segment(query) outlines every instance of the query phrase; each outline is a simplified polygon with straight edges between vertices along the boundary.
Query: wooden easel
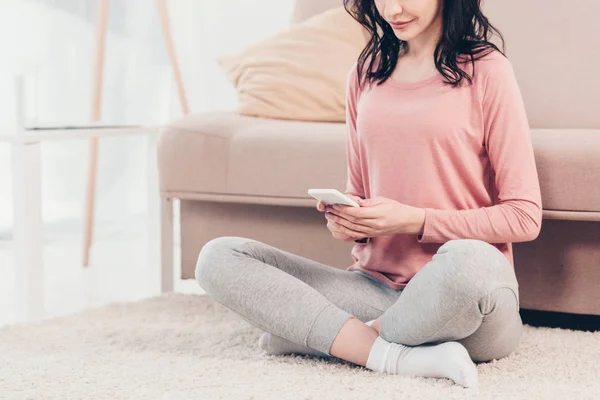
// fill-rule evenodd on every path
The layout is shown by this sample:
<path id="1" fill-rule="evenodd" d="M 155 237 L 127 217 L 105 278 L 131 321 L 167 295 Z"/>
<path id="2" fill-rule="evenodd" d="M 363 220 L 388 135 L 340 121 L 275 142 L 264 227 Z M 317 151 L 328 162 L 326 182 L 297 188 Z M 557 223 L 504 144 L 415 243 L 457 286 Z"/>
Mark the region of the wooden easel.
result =
<path id="1" fill-rule="evenodd" d="M 93 80 L 91 122 L 100 122 L 101 116 L 102 93 L 106 36 L 108 15 L 108 6 L 109 0 L 98 0 L 95 46 L 96 50 L 93 71 Z M 95 199 L 98 159 L 98 137 L 93 137 L 89 143 L 89 162 L 85 208 L 83 255 L 83 266 L 88 266 L 90 251 L 93 239 Z M 176 82 L 183 113 L 188 114 L 189 108 L 171 34 L 166 4 L 164 0 L 157 0 L 158 13 L 166 46 Z"/>

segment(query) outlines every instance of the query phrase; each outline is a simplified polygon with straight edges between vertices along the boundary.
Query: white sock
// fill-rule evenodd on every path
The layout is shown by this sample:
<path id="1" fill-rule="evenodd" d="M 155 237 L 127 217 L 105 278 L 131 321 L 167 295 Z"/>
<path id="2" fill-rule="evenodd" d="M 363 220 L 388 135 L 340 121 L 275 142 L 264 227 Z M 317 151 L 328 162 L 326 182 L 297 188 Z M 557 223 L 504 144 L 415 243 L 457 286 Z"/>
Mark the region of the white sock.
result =
<path id="1" fill-rule="evenodd" d="M 366 367 L 377 372 L 415 376 L 439 378 L 447 378 L 464 387 L 469 387 L 477 384 L 477 370 L 465 347 L 457 342 L 445 342 L 437 345 L 405 346 L 400 344 L 388 342 L 379 336 L 376 340 L 370 352 Z"/>
<path id="2" fill-rule="evenodd" d="M 286 339 L 268 332 L 265 332 L 260 336 L 258 344 L 260 348 L 269 354 L 273 355 L 300 354 L 330 358 L 331 356 L 322 352 L 303 345 L 295 343 Z"/>

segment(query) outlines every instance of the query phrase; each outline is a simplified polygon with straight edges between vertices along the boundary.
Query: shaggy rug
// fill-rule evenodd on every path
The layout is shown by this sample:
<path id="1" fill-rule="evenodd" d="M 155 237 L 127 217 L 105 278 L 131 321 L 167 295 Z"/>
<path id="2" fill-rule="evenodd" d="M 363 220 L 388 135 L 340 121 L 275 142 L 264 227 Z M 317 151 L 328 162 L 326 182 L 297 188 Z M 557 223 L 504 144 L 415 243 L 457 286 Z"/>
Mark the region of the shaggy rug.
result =
<path id="1" fill-rule="evenodd" d="M 334 399 L 600 399 L 600 332 L 581 332 L 555 328 L 537 328 L 526 325 L 524 337 L 518 349 L 506 358 L 478 365 L 479 383 L 477 388 L 464 389 L 445 379 L 429 379 L 377 373 L 337 358 L 327 359 L 296 355 L 268 356 L 257 347 L 257 340 L 262 332 L 228 309 L 206 296 L 173 293 L 133 303 L 117 304 L 34 324 L 14 325 L 0 329 L 0 399 Z"/>

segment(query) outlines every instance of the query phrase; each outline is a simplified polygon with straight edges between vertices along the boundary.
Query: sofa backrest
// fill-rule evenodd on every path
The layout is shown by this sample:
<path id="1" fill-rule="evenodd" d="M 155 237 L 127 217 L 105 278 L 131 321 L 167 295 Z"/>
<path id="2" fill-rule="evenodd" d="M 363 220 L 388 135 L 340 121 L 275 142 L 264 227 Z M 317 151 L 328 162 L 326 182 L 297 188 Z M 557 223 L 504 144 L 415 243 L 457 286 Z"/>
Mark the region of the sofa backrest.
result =
<path id="1" fill-rule="evenodd" d="M 600 1 L 596 0 L 487 0 L 484 4 L 484 13 L 489 19 L 504 35 L 506 43 L 506 54 L 513 65 L 521 89 L 530 123 L 532 128 L 600 128 L 600 22 L 597 18 L 600 14 Z"/>
<path id="2" fill-rule="evenodd" d="M 506 54 L 512 63 L 521 89 L 530 123 L 532 128 L 600 128 L 600 20 L 600 0 L 488 0 L 483 2 L 484 15 L 503 33 L 506 44 Z M 297 0 L 293 17 L 294 22 L 298 22 L 329 9 L 343 4 L 342 0 Z"/>

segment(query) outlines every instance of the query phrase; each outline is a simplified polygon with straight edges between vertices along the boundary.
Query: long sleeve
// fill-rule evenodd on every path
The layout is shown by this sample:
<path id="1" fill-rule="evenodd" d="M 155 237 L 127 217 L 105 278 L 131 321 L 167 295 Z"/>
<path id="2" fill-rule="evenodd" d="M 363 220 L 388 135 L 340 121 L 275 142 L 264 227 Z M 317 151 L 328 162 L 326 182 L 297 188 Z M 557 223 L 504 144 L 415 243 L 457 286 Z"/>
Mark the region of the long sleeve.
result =
<path id="1" fill-rule="evenodd" d="M 481 101 L 484 131 L 485 147 L 493 173 L 497 199 L 493 206 L 461 210 L 444 210 L 425 208 L 426 213 L 423 234 L 418 236 L 418 243 L 441 243 L 454 239 L 477 239 L 492 243 L 521 242 L 534 240 L 538 236 L 542 221 L 542 209 L 540 189 L 528 122 L 520 90 L 511 64 L 507 60 L 489 69 L 483 83 Z"/>
<path id="2" fill-rule="evenodd" d="M 347 181 L 345 193 L 365 198 L 365 194 L 361 170 L 361 164 L 356 125 L 358 93 L 358 84 L 356 66 L 355 64 L 348 74 L 346 96 L 346 128 L 347 132 L 346 137 L 347 173 Z"/>

